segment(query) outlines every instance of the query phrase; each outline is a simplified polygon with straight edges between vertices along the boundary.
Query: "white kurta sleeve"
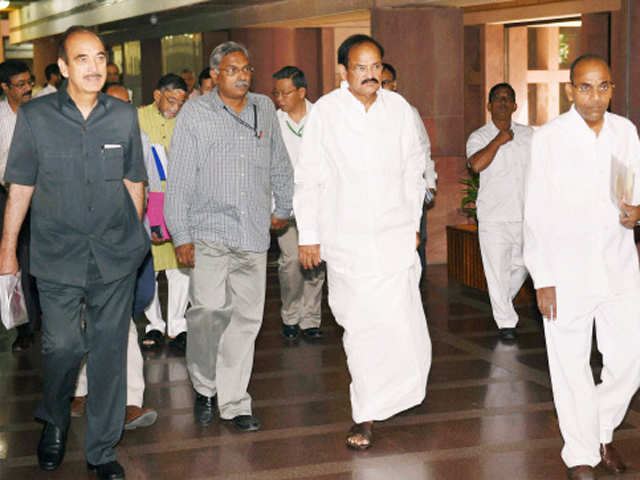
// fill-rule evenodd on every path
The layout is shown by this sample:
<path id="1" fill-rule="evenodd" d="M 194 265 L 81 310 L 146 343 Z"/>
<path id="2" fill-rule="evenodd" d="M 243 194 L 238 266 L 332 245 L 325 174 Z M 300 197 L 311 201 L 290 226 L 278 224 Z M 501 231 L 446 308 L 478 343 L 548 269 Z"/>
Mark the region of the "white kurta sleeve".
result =
<path id="1" fill-rule="evenodd" d="M 426 152 L 425 155 L 426 162 L 425 163 L 425 171 L 424 176 L 427 188 L 432 189 L 437 189 L 437 174 L 435 170 L 435 163 L 431 157 L 430 140 L 422 119 L 417 109 L 413 109 L 415 114 L 416 126 L 420 142 L 424 147 Z"/>
<path id="2" fill-rule="evenodd" d="M 627 147 L 628 162 L 632 166 L 634 173 L 634 184 L 632 205 L 640 205 L 640 142 L 635 125 L 630 125 L 629 131 L 626 139 Z"/>
<path id="3" fill-rule="evenodd" d="M 410 112 L 414 120 L 414 122 L 405 122 L 408 127 L 403 129 L 403 142 L 404 152 L 407 157 L 406 161 L 405 178 L 405 187 L 408 200 L 409 199 L 413 215 L 416 232 L 420 232 L 420 222 L 422 214 L 422 205 L 425 196 L 426 182 L 424 177 L 425 173 L 425 163 L 424 159 L 428 156 L 430 159 L 430 145 L 425 131 L 426 140 L 420 136 L 419 129 L 415 128 L 415 117 L 416 115 L 412 109 Z"/>
<path id="4" fill-rule="evenodd" d="M 523 255 L 525 264 L 531 275 L 536 289 L 557 285 L 554 272 L 550 262 L 552 249 L 550 242 L 552 231 L 551 216 L 553 212 L 549 207 L 548 201 L 552 196 L 547 170 L 552 157 L 552 148 L 546 136 L 534 134 L 531 149 L 531 158 L 525 184 L 525 197 L 523 231 Z"/>
<path id="5" fill-rule="evenodd" d="M 316 107 L 309 114 L 304 130 L 299 154 L 294 173 L 294 190 L 293 203 L 294 213 L 299 234 L 299 245 L 315 245 L 320 243 L 319 219 L 321 208 L 321 193 L 328 174 L 326 152 L 323 146 L 323 120 L 320 108 Z"/>

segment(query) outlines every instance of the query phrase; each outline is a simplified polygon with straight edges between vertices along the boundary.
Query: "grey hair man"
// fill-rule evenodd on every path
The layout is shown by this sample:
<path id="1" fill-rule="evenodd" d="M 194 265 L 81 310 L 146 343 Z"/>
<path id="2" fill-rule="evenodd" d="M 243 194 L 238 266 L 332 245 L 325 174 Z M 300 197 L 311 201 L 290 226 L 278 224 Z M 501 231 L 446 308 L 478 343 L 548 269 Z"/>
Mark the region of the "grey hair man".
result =
<path id="1" fill-rule="evenodd" d="M 189 374 L 195 390 L 194 416 L 197 423 L 207 425 L 213 421 L 216 395 L 221 419 L 232 421 L 239 431 L 259 430 L 260 422 L 252 415 L 251 398 L 247 392 L 253 361 L 255 339 L 262 324 L 266 278 L 266 252 L 270 244 L 269 229 L 280 230 L 287 225 L 292 206 L 293 176 L 291 164 L 281 134 L 273 103 L 268 97 L 248 92 L 253 71 L 248 50 L 236 42 L 225 42 L 214 49 L 210 57 L 210 73 L 216 84 L 211 94 L 198 97 L 185 104 L 177 120 L 171 145 L 165 213 L 179 262 L 192 268 L 190 272 L 190 295 L 192 307 L 186 314 L 188 335 L 186 357 Z M 275 209 L 272 214 L 272 194 L 275 201 Z"/>

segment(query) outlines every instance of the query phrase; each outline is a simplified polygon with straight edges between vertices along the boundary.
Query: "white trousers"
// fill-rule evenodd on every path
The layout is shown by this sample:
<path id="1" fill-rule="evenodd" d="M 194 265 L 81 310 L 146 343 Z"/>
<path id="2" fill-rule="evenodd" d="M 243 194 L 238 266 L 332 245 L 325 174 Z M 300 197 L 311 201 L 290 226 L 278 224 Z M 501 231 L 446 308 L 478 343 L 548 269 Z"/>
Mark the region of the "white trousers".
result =
<path id="1" fill-rule="evenodd" d="M 544 320 L 545 333 L 554 400 L 559 420 L 560 428 L 565 443 L 562 451 L 562 458 L 567 466 L 587 465 L 596 466 L 600 461 L 599 444 L 612 442 L 613 431 L 622 421 L 632 397 L 640 385 L 640 298 L 636 295 L 616 298 L 601 303 L 589 314 L 573 318 L 559 318 L 554 321 Z M 595 385 L 590 364 L 594 317 L 598 349 L 603 355 L 602 383 Z"/>
<path id="2" fill-rule="evenodd" d="M 522 286 L 528 274 L 522 258 L 523 245 L 522 222 L 479 222 L 478 233 L 483 265 L 494 319 L 499 328 L 515 328 L 518 322 L 518 315 L 513 306 L 513 300 Z"/>
<path id="3" fill-rule="evenodd" d="M 431 362 L 431 344 L 418 285 L 421 271 L 420 261 L 416 252 L 415 264 L 406 270 L 382 276 L 366 277 L 355 277 L 339 273 L 327 265 L 330 306 L 338 324 L 344 328 L 343 344 L 351 377 L 350 394 L 353 420 L 357 423 L 384 420 L 423 401 Z"/>
<path id="4" fill-rule="evenodd" d="M 325 278 L 325 272 L 322 267 L 309 271 L 303 269 L 299 261 L 298 248 L 298 232 L 295 223 L 291 223 L 283 234 L 277 237 L 281 252 L 278 271 L 282 303 L 281 314 L 283 323 L 287 325 L 298 325 L 303 329 L 319 327 L 321 322 L 321 308 L 322 290 Z"/>
<path id="5" fill-rule="evenodd" d="M 145 387 L 145 382 L 143 372 L 143 358 L 139 347 L 137 330 L 133 319 L 131 319 L 128 336 L 127 355 L 127 398 L 126 405 L 132 405 L 142 407 Z M 88 395 L 86 368 L 86 364 L 84 360 L 83 361 L 78 378 L 76 389 L 74 396 L 84 396 Z"/>
<path id="6" fill-rule="evenodd" d="M 157 277 L 159 272 L 156 272 L 156 286 L 154 296 L 152 302 L 145 310 L 145 315 L 149 322 L 145 330 L 147 333 L 152 330 L 157 330 L 164 333 L 167 326 L 167 335 L 172 338 L 187 330 L 185 315 L 189 299 L 189 269 L 186 268 L 182 269 L 169 269 L 165 270 L 168 287 L 167 318 L 167 322 L 163 321 L 158 292 Z"/>

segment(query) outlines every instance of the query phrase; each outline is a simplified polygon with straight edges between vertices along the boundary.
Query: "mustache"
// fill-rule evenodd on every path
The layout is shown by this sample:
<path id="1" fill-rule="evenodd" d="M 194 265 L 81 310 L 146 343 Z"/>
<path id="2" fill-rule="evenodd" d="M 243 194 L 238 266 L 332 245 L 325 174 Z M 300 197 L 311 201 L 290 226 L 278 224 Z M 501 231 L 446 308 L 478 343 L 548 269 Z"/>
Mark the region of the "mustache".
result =
<path id="1" fill-rule="evenodd" d="M 363 80 L 361 84 L 363 85 L 370 82 L 372 83 L 379 84 L 379 81 L 375 78 L 371 78 L 369 79 Z"/>
<path id="2" fill-rule="evenodd" d="M 240 81 L 236 81 L 234 84 L 235 87 L 244 87 L 248 88 L 249 86 L 249 82 L 241 80 Z"/>

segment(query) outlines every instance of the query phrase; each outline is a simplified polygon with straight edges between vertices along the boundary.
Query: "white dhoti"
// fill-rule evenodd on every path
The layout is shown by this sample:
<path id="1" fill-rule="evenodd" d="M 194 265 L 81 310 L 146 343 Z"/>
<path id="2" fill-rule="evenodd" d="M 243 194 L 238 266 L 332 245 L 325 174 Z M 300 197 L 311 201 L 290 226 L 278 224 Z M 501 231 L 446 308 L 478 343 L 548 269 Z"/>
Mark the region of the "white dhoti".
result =
<path id="1" fill-rule="evenodd" d="M 614 429 L 622 422 L 632 397 L 640 385 L 640 307 L 637 294 L 602 301 L 592 311 L 583 315 L 563 318 L 560 303 L 558 320 L 552 321 L 544 320 L 545 333 L 555 406 L 558 414 L 560 428 L 565 444 L 562 451 L 562 458 L 567 466 L 588 465 L 595 466 L 600 462 L 599 443 L 611 443 Z M 603 356 L 602 382 L 596 386 L 593 379 L 590 361 L 594 317 L 598 348 Z"/>
<path id="2" fill-rule="evenodd" d="M 327 265 L 329 296 L 329 304 L 338 324 L 344 328 L 343 343 L 351 377 L 350 394 L 353 422 L 381 421 L 422 402 L 425 396 L 427 379 L 431 363 L 431 344 L 418 285 L 421 270 L 419 259 L 416 253 L 416 263 L 406 270 L 386 275 L 358 277 L 338 272 Z"/>
<path id="3" fill-rule="evenodd" d="M 522 222 L 481 222 L 478 228 L 480 249 L 494 320 L 499 328 L 515 328 L 518 322 L 518 315 L 513 305 L 513 300 L 519 291 L 528 275 L 523 259 L 523 243 Z"/>

